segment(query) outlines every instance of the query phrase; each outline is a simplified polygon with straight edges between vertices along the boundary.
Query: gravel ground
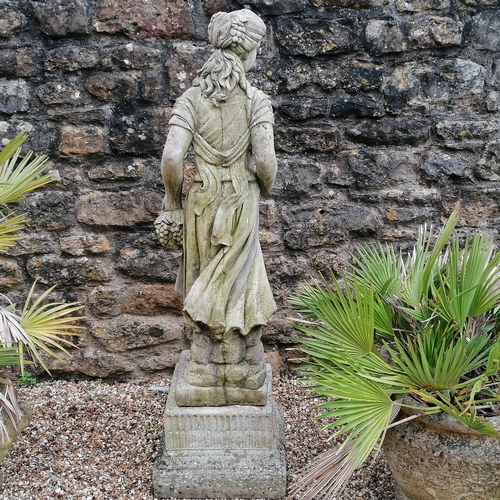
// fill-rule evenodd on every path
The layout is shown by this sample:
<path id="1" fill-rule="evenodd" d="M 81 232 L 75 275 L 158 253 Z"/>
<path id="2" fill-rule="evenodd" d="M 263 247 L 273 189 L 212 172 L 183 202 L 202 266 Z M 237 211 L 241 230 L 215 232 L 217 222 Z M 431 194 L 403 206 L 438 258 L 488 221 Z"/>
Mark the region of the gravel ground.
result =
<path id="1" fill-rule="evenodd" d="M 58 381 L 40 382 L 33 386 L 20 388 L 20 398 L 31 404 L 34 411 L 33 422 L 15 441 L 9 454 L 2 463 L 4 486 L 0 499 L 11 500 L 153 500 L 151 480 L 152 464 L 158 450 L 166 393 L 150 390 L 152 386 L 169 388 L 170 378 L 164 377 L 145 381 L 121 383 L 111 383 L 91 381 Z M 284 377 L 272 383 L 275 396 L 284 409 L 286 431 L 287 463 L 289 483 L 309 460 L 329 446 L 326 440 L 328 434 L 315 419 L 317 401 L 300 387 L 300 383 L 295 377 Z M 377 460 L 356 471 L 342 495 L 331 500 L 394 500 L 392 478 L 381 455 Z"/>

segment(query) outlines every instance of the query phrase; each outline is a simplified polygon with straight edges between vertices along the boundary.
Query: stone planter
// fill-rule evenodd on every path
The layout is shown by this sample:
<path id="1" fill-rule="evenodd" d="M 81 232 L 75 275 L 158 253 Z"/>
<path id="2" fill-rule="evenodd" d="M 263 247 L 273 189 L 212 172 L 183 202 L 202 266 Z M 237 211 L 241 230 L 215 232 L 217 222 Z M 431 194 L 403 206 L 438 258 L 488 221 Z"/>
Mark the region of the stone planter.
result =
<path id="1" fill-rule="evenodd" d="M 438 414 L 417 418 L 389 429 L 383 444 L 384 452 L 396 483 L 396 500 L 500 500 L 500 438 L 489 437 L 472 430 L 446 414 Z M 416 412 L 402 407 L 400 418 L 404 418 Z M 498 430 L 500 430 L 500 417 L 495 417 L 490 419 Z"/>
<path id="2" fill-rule="evenodd" d="M 15 438 L 30 424 L 33 414 L 32 410 L 29 404 L 25 402 L 20 402 L 19 406 L 22 412 L 22 418 L 15 428 L 11 421 L 6 415 L 4 409 L 0 410 L 0 416 L 3 420 L 7 431 L 8 437 L 3 443 L 0 443 L 0 464 L 9 451 Z M 3 479 L 2 472 L 0 469 L 0 489 L 3 488 Z"/>

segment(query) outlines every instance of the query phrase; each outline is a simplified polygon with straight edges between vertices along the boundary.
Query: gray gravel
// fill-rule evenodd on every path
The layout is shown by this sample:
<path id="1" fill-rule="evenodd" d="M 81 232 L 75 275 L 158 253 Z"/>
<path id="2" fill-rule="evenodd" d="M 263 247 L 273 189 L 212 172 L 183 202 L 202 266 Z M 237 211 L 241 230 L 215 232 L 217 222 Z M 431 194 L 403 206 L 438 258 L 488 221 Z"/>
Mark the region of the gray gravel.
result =
<path id="1" fill-rule="evenodd" d="M 0 499 L 17 500 L 60 500 L 153 500 L 151 481 L 152 464 L 157 452 L 164 408 L 167 394 L 149 388 L 153 386 L 169 388 L 170 378 L 163 377 L 146 381 L 115 383 L 88 381 L 62 381 L 42 382 L 30 387 L 20 388 L 20 399 L 30 402 L 34 411 L 34 421 L 17 439 L 2 465 L 4 488 L 0 495 Z M 290 482 L 307 462 L 331 444 L 326 442 L 328 434 L 314 418 L 318 401 L 310 398 L 310 393 L 303 390 L 298 380 L 292 376 L 273 381 L 273 389 L 276 398 L 284 410 L 286 430 L 288 475 Z M 394 496 L 391 476 L 381 455 L 377 460 L 358 470 L 341 496 L 330 500 L 393 500 Z"/>

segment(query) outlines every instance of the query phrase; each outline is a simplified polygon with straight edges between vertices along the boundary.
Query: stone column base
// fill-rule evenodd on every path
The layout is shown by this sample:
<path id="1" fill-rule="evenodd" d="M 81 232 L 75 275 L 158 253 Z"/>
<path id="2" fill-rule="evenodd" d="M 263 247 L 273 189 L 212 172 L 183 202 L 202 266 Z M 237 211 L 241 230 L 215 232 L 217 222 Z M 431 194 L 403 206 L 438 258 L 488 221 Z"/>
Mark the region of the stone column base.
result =
<path id="1" fill-rule="evenodd" d="M 273 399 L 271 391 L 271 367 L 267 364 L 267 403 L 263 406 L 181 407 L 177 405 L 175 393 L 179 371 L 176 366 L 164 416 L 164 429 L 159 454 L 153 468 L 153 482 L 155 498 L 281 498 L 286 496 L 286 470 L 283 417 L 281 409 Z"/>

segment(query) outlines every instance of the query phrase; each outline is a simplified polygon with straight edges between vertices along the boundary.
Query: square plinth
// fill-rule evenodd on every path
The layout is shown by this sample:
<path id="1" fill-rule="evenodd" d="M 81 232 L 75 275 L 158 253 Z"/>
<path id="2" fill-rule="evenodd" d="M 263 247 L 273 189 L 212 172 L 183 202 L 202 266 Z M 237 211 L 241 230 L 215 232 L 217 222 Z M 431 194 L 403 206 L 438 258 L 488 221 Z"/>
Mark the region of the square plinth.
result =
<path id="1" fill-rule="evenodd" d="M 284 446 L 284 430 L 282 410 L 273 399 L 271 391 L 271 367 L 267 364 L 267 403 L 263 406 L 179 407 L 176 402 L 175 393 L 179 371 L 175 370 L 164 416 L 164 427 L 160 451 L 153 468 L 153 482 L 155 498 L 283 498 L 286 494 L 286 466 Z"/>

